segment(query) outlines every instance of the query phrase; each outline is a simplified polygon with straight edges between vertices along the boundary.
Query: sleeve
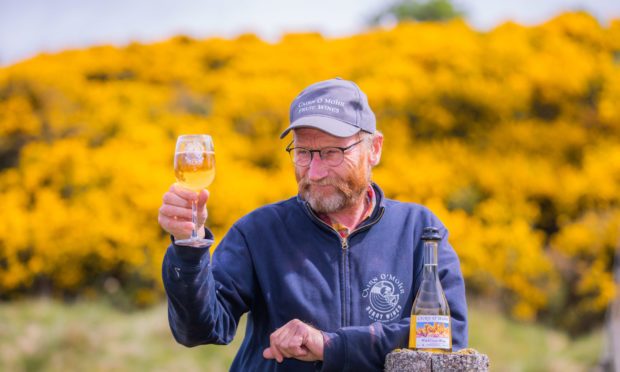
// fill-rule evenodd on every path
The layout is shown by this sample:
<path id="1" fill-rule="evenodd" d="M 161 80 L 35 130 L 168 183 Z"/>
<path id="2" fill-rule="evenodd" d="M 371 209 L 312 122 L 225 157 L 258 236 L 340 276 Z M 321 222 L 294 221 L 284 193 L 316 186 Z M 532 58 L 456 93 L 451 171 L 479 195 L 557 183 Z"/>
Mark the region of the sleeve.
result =
<path id="1" fill-rule="evenodd" d="M 325 341 L 324 352 L 324 359 L 320 371 L 324 372 L 349 371 L 362 371 L 383 370 L 383 366 L 386 355 L 394 349 L 407 347 L 409 334 L 410 318 L 406 317 L 395 323 L 384 324 L 379 322 L 366 326 L 344 327 L 332 333 L 323 332 Z"/>
<path id="2" fill-rule="evenodd" d="M 410 317 L 406 317 L 397 322 L 385 324 L 381 323 L 374 323 L 369 326 L 359 326 L 342 328 L 332 333 L 324 332 L 325 343 L 324 360 L 321 366 L 321 372 L 379 370 L 383 369 L 386 355 L 395 349 L 408 347 L 410 324 Z M 443 228 L 444 236 L 438 248 L 439 277 L 446 297 L 450 307 L 452 331 L 452 346 L 454 351 L 466 348 L 468 341 L 467 308 L 465 294 L 465 287 L 458 258 L 454 250 L 447 241 L 448 231 Z M 420 285 L 421 279 L 416 277 L 415 292 Z"/>
<path id="3" fill-rule="evenodd" d="M 209 247 L 197 248 L 170 244 L 164 258 L 162 268 L 162 278 L 168 298 L 168 316 L 170 328 L 177 342 L 189 347 L 201 344 L 227 344 L 231 342 L 235 334 L 240 317 L 250 308 L 255 284 L 252 263 L 244 236 L 234 225 L 215 251 L 212 260 L 209 253 Z M 211 231 L 206 230 L 207 236 L 212 237 Z"/>

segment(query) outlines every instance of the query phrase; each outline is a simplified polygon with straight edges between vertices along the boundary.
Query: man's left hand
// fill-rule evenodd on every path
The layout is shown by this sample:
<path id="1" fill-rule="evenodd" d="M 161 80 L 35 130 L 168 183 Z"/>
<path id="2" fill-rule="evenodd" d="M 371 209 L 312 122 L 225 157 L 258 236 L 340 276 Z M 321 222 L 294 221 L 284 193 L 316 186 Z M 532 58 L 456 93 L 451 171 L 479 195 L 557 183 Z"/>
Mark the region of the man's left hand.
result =
<path id="1" fill-rule="evenodd" d="M 263 350 L 263 356 L 268 359 L 275 359 L 281 363 L 284 358 L 295 358 L 304 361 L 314 361 L 323 360 L 324 341 L 322 332 L 297 319 L 290 321 L 282 327 L 278 329 L 270 335 L 270 347 Z"/>

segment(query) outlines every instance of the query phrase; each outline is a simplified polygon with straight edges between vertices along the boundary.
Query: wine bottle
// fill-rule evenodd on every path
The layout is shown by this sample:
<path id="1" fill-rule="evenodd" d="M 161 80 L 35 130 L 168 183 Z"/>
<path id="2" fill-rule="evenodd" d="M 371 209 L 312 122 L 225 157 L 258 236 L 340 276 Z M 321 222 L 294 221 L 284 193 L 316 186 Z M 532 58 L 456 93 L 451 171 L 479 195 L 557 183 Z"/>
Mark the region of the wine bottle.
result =
<path id="1" fill-rule="evenodd" d="M 438 276 L 437 259 L 437 251 L 438 243 L 441 239 L 438 228 L 434 227 L 425 227 L 422 234 L 424 260 L 422 281 L 413 304 L 411 315 L 411 325 L 409 341 L 409 349 L 433 352 L 452 352 L 451 324 L 450 310 Z"/>

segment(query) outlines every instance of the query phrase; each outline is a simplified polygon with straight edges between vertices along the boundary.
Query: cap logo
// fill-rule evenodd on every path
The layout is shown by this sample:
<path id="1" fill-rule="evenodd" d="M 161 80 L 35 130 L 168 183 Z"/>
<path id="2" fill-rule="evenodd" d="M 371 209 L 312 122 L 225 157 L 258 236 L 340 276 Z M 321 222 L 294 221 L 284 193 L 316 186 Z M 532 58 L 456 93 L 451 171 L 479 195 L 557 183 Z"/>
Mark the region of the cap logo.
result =
<path id="1" fill-rule="evenodd" d="M 281 139 L 291 130 L 296 128 L 307 127 L 318 129 L 336 137 L 348 137 L 357 133 L 361 130 L 371 133 L 376 132 L 376 121 L 375 116 L 368 104 L 367 97 L 354 82 L 344 80 L 337 78 L 312 84 L 302 91 L 293 101 L 290 107 L 289 115 L 290 123 L 288 127 L 280 136 Z"/>
<path id="2" fill-rule="evenodd" d="M 297 114 L 301 114 L 305 112 L 317 110 L 321 111 L 326 111 L 332 113 L 340 113 L 340 107 L 344 108 L 345 102 L 335 98 L 327 97 L 320 97 L 315 99 L 307 101 L 300 102 L 297 106 Z"/>

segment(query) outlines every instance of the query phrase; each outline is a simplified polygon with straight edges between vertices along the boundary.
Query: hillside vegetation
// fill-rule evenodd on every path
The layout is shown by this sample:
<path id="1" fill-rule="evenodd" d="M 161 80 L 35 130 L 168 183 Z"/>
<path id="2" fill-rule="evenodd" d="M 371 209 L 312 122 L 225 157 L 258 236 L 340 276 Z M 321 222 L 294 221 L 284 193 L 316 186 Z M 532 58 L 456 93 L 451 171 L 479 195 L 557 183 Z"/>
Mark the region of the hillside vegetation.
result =
<path id="1" fill-rule="evenodd" d="M 349 38 L 327 39 L 318 34 L 286 34 L 279 43 L 267 43 L 250 34 L 233 40 L 177 38 L 149 45 L 105 46 L 41 56 L 0 70 L 0 298 L 9 299 L 42 292 L 61 297 L 96 297 L 103 293 L 128 292 L 130 304 L 148 305 L 161 299 L 160 264 L 169 241 L 156 222 L 162 195 L 174 181 L 172 162 L 176 136 L 187 133 L 207 133 L 213 135 L 217 159 L 216 180 L 210 188 L 209 225 L 219 240 L 236 219 L 258 206 L 296 194 L 292 165 L 284 149 L 290 139 L 278 140 L 278 134 L 287 126 L 289 104 L 299 91 L 313 82 L 338 76 L 355 81 L 366 92 L 385 137 L 383 158 L 373 177 L 390 198 L 426 204 L 442 219 L 451 232 L 450 241 L 459 255 L 469 291 L 498 301 L 518 319 L 545 319 L 573 332 L 585 331 L 601 320 L 606 306 L 615 293 L 611 271 L 620 222 L 620 19 L 604 27 L 587 13 L 567 13 L 534 28 L 507 23 L 489 32 L 476 32 L 460 20 L 447 23 L 402 23 L 390 30 L 375 29 Z"/>
<path id="2" fill-rule="evenodd" d="M 68 304 L 38 299 L 0 304 L 0 370 L 14 372 L 62 372 L 69 371 L 160 372 L 171 371 L 204 372 L 228 372 L 244 335 L 246 317 L 242 317 L 234 340 L 228 345 L 203 345 L 192 348 L 187 348 L 175 342 L 168 324 L 166 303 L 135 311 L 125 312 L 99 301 L 80 301 Z M 511 321 L 491 306 L 469 305 L 470 335 L 469 346 L 488 355 L 491 370 L 506 372 L 587 372 L 596 366 L 604 339 L 600 329 L 578 338 L 568 337 L 562 332 L 539 325 Z"/>

